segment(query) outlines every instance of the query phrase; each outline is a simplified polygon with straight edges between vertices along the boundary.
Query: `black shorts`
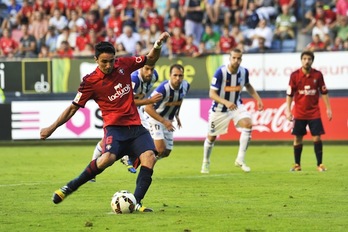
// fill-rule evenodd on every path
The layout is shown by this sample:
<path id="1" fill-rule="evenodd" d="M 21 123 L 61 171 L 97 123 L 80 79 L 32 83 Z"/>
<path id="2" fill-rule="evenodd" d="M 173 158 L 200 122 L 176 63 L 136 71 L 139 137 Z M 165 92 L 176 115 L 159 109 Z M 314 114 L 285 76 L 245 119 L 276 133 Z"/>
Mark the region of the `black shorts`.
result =
<path id="1" fill-rule="evenodd" d="M 325 134 L 325 133 L 321 119 L 322 118 L 317 118 L 319 119 L 306 120 L 298 119 L 294 119 L 294 126 L 292 130 L 292 133 L 293 135 L 302 136 L 307 134 L 307 132 L 306 128 L 308 124 L 308 126 L 312 136 L 316 136 L 320 135 Z"/>
<path id="2" fill-rule="evenodd" d="M 117 158 L 115 159 L 117 160 L 121 158 L 125 155 L 129 155 L 132 160 L 137 158 L 144 152 L 150 150 L 155 151 L 155 146 L 152 138 L 149 132 L 144 127 L 140 125 L 141 126 L 107 126 L 104 130 L 104 152 L 109 152 L 115 154 Z"/>

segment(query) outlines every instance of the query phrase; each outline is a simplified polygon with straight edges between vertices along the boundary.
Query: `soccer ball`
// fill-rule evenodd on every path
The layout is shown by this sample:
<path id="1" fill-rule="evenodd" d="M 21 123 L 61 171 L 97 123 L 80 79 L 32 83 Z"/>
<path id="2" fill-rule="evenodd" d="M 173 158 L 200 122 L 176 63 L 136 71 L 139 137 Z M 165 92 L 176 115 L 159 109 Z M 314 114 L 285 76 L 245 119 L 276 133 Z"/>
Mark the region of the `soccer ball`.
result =
<path id="1" fill-rule="evenodd" d="M 111 207 L 114 213 L 119 214 L 123 214 L 132 213 L 135 209 L 135 207 L 137 203 L 135 198 L 133 194 L 126 190 L 122 190 L 117 192 L 113 195 L 111 202 Z"/>

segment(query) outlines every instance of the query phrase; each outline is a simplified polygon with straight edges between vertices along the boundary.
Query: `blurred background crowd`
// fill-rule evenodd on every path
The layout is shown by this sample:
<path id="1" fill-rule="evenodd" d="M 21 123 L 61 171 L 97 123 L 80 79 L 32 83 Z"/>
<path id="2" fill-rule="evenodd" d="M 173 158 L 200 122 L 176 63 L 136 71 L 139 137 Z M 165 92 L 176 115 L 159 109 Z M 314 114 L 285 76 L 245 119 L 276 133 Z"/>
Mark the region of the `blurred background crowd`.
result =
<path id="1" fill-rule="evenodd" d="M 171 33 L 171 37 L 164 46 L 161 54 L 170 58 L 177 56 L 187 56 L 196 57 L 211 54 L 222 54 L 227 53 L 233 48 L 237 47 L 247 53 L 288 52 L 300 51 L 307 49 L 314 51 L 348 51 L 348 0 L 323 0 L 319 1 L 311 0 L 16 0 L 0 0 L 0 57 L 10 59 L 29 57 L 49 58 L 56 57 L 90 57 L 94 55 L 94 45 L 101 41 L 108 41 L 114 44 L 118 55 L 139 55 L 146 54 L 151 48 L 161 32 L 165 30 Z"/>

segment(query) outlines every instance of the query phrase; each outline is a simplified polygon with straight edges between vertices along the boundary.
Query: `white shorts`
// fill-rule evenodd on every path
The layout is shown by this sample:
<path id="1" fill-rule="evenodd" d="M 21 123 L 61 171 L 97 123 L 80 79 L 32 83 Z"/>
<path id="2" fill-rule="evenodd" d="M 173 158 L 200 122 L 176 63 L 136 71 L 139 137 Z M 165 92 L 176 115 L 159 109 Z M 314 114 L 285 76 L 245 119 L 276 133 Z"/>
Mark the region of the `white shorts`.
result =
<path id="1" fill-rule="evenodd" d="M 250 118 L 251 120 L 251 114 L 245 109 L 244 105 L 239 105 L 237 109 L 232 111 L 222 112 L 216 112 L 210 111 L 209 114 L 208 131 L 208 135 L 213 136 L 217 136 L 222 134 L 226 134 L 228 131 L 228 127 L 231 120 L 235 121 L 234 122 L 234 125 L 237 126 L 237 124 L 241 119 L 246 118 Z"/>
<path id="2" fill-rule="evenodd" d="M 145 127 L 148 131 L 149 129 L 149 124 L 146 119 L 146 116 L 144 114 L 144 106 L 140 106 L 142 107 L 138 107 L 138 111 L 140 118 L 141 122 L 144 128 Z"/>
<path id="3" fill-rule="evenodd" d="M 164 140 L 166 145 L 166 149 L 168 150 L 172 150 L 173 148 L 173 133 L 172 131 L 168 131 L 165 126 L 161 123 L 151 118 L 152 119 L 148 119 L 149 129 L 151 136 L 153 139 L 154 140 Z"/>

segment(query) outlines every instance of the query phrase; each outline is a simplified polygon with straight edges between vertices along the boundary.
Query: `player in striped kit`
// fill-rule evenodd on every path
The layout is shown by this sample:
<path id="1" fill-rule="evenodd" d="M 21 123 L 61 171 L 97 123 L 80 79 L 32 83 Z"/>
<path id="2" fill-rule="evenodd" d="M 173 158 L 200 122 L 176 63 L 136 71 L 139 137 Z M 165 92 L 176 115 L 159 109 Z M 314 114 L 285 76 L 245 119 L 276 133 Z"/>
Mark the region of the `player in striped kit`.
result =
<path id="1" fill-rule="evenodd" d="M 148 124 L 145 119 L 142 106 L 155 103 L 162 99 L 162 94 L 157 94 L 150 98 L 146 98 L 146 96 L 150 91 L 154 85 L 158 80 L 158 74 L 156 70 L 155 71 L 155 66 L 146 65 L 141 68 L 135 71 L 131 75 L 132 85 L 134 96 L 134 100 L 135 104 L 138 108 L 138 110 L 142 125 L 147 129 L 149 129 Z M 134 168 L 132 163 L 127 155 L 120 159 L 123 164 L 127 166 L 128 171 L 132 173 L 136 173 L 136 169 Z M 98 158 L 102 153 L 102 148 L 103 140 L 100 140 L 97 144 L 95 148 L 93 153 L 92 160 Z M 90 181 L 95 182 L 95 178 Z"/>
<path id="2" fill-rule="evenodd" d="M 252 122 L 250 113 L 247 111 L 242 103 L 241 94 L 243 87 L 245 87 L 247 91 L 257 102 L 258 110 L 263 110 L 263 104 L 261 99 L 257 92 L 249 82 L 249 73 L 247 69 L 240 66 L 242 59 L 242 51 L 238 49 L 235 49 L 230 52 L 229 64 L 220 66 L 216 71 L 212 80 L 209 93 L 209 97 L 213 100 L 209 113 L 208 133 L 204 143 L 203 163 L 202 166 L 201 173 L 209 173 L 210 157 L 217 136 L 227 133 L 230 121 L 233 120 L 235 126 L 241 130 L 238 154 L 234 164 L 246 172 L 250 172 L 250 167 L 247 166 L 245 162 L 245 155 L 251 137 L 252 127 Z"/>
<path id="3" fill-rule="evenodd" d="M 175 117 L 178 129 L 182 127 L 181 122 L 179 117 L 179 113 L 181 105 L 190 88 L 190 84 L 185 80 L 183 80 L 184 76 L 184 69 L 182 65 L 178 64 L 173 64 L 170 68 L 170 80 L 165 80 L 152 92 L 151 97 L 158 93 L 162 95 L 162 100 L 154 104 L 145 106 L 145 114 L 150 127 L 150 133 L 154 141 L 157 152 L 157 159 L 168 157 L 173 147 L 173 133 L 176 128 L 173 123 Z"/>

